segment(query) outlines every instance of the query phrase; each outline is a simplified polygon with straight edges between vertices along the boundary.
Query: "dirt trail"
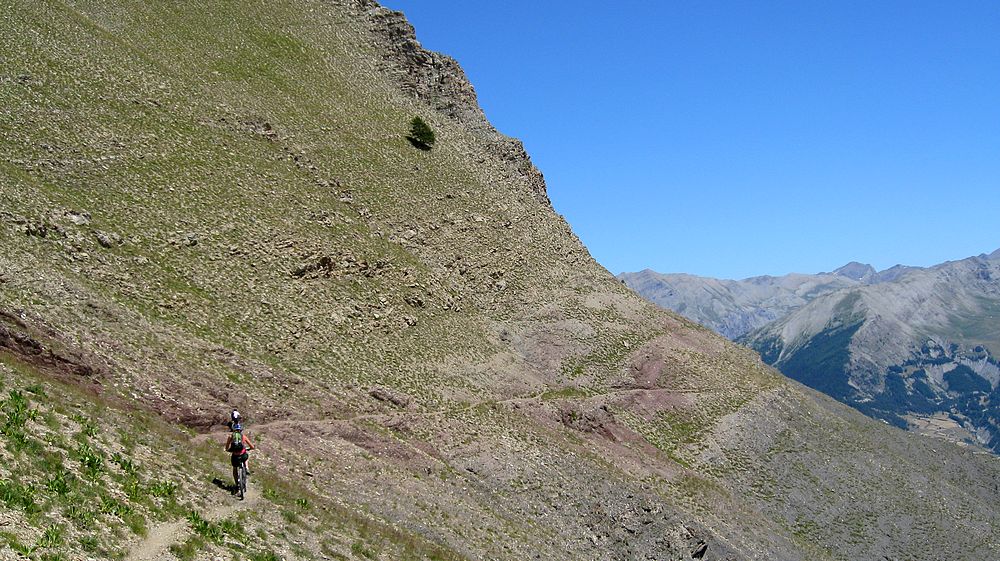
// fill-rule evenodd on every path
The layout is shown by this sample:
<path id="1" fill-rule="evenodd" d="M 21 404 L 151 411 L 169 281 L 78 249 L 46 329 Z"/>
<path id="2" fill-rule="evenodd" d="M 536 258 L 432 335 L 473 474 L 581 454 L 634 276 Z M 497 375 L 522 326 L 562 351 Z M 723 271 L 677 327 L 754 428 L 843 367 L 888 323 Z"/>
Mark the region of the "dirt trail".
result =
<path id="1" fill-rule="evenodd" d="M 147 537 L 132 547 L 125 561 L 158 561 L 168 557 L 168 550 L 171 545 L 181 543 L 191 532 L 187 520 L 182 520 L 160 524 L 149 529 Z M 245 499 L 241 501 L 233 497 L 214 507 L 203 516 L 206 520 L 217 521 L 228 517 L 239 511 L 248 509 L 256 505 L 260 499 L 260 493 L 251 483 L 248 487 Z"/>
<path id="2" fill-rule="evenodd" d="M 535 402 L 540 401 L 547 392 L 544 391 L 529 395 L 499 400 L 485 400 L 471 403 L 461 407 L 422 412 L 404 411 L 377 413 L 366 413 L 344 418 L 316 419 L 284 419 L 253 425 L 253 429 L 259 433 L 266 433 L 268 429 L 296 425 L 328 425 L 347 424 L 357 421 L 368 420 L 387 421 L 401 418 L 430 417 L 463 413 L 484 405 L 493 405 Z M 710 390 L 695 388 L 625 388 L 585 397 L 585 399 L 628 395 L 648 392 L 674 394 L 698 394 L 705 393 Z M 228 431 L 215 431 L 196 435 L 190 440 L 194 443 L 199 444 L 212 439 L 218 440 L 221 446 L 229 433 Z"/>

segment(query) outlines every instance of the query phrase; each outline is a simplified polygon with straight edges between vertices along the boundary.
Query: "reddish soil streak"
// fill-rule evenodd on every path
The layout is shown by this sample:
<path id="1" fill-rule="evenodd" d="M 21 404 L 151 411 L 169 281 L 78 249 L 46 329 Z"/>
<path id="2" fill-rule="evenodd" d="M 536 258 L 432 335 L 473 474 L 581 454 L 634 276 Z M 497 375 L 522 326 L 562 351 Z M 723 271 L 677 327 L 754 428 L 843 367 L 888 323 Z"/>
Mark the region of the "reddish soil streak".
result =
<path id="1" fill-rule="evenodd" d="M 16 361 L 26 364 L 39 371 L 58 380 L 70 383 L 95 395 L 100 395 L 102 388 L 99 379 L 104 377 L 105 371 L 97 358 L 78 351 L 66 350 L 58 351 L 53 349 L 53 345 L 45 345 L 39 340 L 44 338 L 57 340 L 57 334 L 50 330 L 31 327 L 15 314 L 0 310 L 0 354 L 6 355 Z"/>

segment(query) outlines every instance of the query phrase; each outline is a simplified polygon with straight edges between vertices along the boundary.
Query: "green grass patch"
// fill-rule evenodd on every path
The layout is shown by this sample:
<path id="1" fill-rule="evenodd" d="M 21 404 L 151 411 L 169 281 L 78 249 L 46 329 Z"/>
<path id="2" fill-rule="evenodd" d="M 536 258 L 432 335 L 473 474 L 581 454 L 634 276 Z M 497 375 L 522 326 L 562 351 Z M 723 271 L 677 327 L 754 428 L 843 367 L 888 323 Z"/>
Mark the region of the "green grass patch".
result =
<path id="1" fill-rule="evenodd" d="M 177 484 L 171 481 L 163 480 L 161 481 L 156 481 L 150 484 L 149 491 L 152 496 L 159 498 L 169 498 L 175 496 L 177 489 Z"/>
<path id="2" fill-rule="evenodd" d="M 60 497 L 65 497 L 71 490 L 71 486 L 70 482 L 73 477 L 72 473 L 64 470 L 63 471 L 59 471 L 49 476 L 45 483 L 46 489 L 50 492 L 55 494 Z"/>
<path id="3" fill-rule="evenodd" d="M 195 535 L 180 544 L 174 544 L 169 547 L 170 552 L 182 561 L 193 561 L 198 553 L 208 544 L 203 537 L 199 535 Z"/>
<path id="4" fill-rule="evenodd" d="M 368 559 L 377 559 L 377 552 L 362 541 L 354 541 L 351 546 L 351 553 L 356 557 Z"/>
<path id="5" fill-rule="evenodd" d="M 274 552 L 269 550 L 269 551 L 262 552 L 251 554 L 249 557 L 250 561 L 281 561 L 281 557 L 280 557 Z"/>
<path id="6" fill-rule="evenodd" d="M 187 519 L 192 530 L 198 535 L 214 543 L 221 544 L 224 536 L 224 532 L 220 526 L 204 518 L 196 511 L 191 510 L 188 515 Z"/>
<path id="7" fill-rule="evenodd" d="M 36 546 L 38 548 L 53 548 L 61 546 L 64 541 L 63 527 L 56 525 L 51 525 L 46 528 L 41 536 L 40 536 Z"/>
<path id="8" fill-rule="evenodd" d="M 30 484 L 21 484 L 14 480 L 2 480 L 0 483 L 0 502 L 2 502 L 9 508 L 22 511 L 29 515 L 36 514 L 41 512 L 41 508 L 35 500 L 36 490 L 34 486 Z"/>
<path id="9" fill-rule="evenodd" d="M 90 479 L 98 479 L 105 470 L 105 463 L 104 458 L 100 451 L 93 447 L 88 443 L 85 442 L 80 444 L 74 452 L 74 456 L 81 465 L 85 473 Z"/>

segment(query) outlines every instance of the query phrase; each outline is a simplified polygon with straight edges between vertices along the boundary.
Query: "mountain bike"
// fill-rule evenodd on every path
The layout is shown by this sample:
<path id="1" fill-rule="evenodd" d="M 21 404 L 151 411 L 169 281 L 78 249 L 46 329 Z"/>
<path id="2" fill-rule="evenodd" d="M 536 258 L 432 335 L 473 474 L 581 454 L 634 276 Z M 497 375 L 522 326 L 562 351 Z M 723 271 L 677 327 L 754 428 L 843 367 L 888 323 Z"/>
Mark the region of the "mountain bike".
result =
<path id="1" fill-rule="evenodd" d="M 247 479 L 247 474 L 246 461 L 244 460 L 240 465 L 237 471 L 238 477 L 237 485 L 237 489 L 240 500 L 244 500 L 245 495 L 246 491 Z"/>

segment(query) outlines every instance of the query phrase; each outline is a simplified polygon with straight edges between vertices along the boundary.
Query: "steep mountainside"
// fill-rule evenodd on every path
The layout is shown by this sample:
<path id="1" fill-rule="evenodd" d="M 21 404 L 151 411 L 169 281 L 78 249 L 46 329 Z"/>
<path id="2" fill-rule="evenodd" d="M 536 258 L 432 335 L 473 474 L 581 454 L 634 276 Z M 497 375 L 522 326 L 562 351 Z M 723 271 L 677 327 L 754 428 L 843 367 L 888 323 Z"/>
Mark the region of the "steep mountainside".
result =
<path id="1" fill-rule="evenodd" d="M 909 269 L 890 282 L 844 290 L 817 299 L 799 310 L 749 335 L 746 340 L 770 363 L 777 366 L 786 374 L 869 413 L 898 425 L 979 443 L 1000 452 L 1000 369 L 997 358 L 1000 347 L 1000 259 L 997 252 L 924 269 Z"/>
<path id="2" fill-rule="evenodd" d="M 817 297 L 866 282 L 874 276 L 856 267 L 871 267 L 853 263 L 831 273 L 809 274 L 790 274 L 776 277 L 762 276 L 739 280 L 724 280 L 684 274 L 663 274 L 648 270 L 635 273 L 623 273 L 618 276 L 626 285 L 648 300 L 664 308 L 674 311 L 731 339 L 736 339 L 804 305 Z"/>
<path id="3" fill-rule="evenodd" d="M 543 179 L 519 143 L 494 131 L 478 108 L 474 91 L 453 59 L 421 49 L 404 17 L 367 0 L 200 1 L 182 2 L 16 0 L 0 14 L 0 263 L 0 477 L 0 557 L 44 559 L 602 559 L 979 559 L 1000 557 L 1000 468 L 994 458 L 887 427 L 779 375 L 752 352 L 642 300 L 596 264 L 546 198 Z M 230 472 L 219 429 L 231 405 L 245 411 L 255 444 L 250 504 L 235 503 L 223 488 Z M 433 150 L 419 150 L 405 139 L 413 116 L 427 120 L 438 136 Z"/>

